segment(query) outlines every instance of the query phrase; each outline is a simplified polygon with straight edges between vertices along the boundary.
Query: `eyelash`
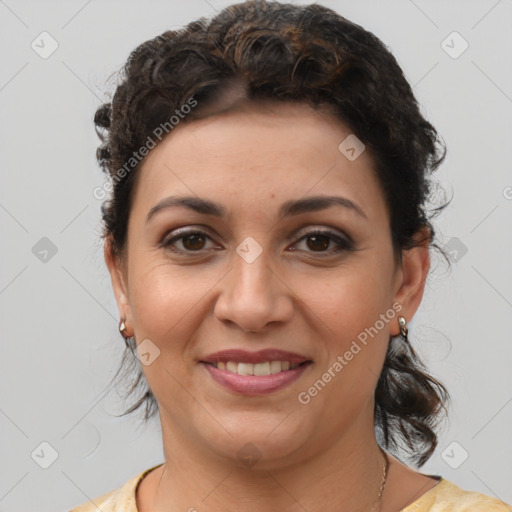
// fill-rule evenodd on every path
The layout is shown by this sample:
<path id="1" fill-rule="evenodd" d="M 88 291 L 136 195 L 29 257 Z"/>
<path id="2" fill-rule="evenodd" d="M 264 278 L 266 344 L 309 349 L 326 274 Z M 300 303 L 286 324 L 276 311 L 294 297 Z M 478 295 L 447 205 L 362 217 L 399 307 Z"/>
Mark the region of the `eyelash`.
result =
<path id="1" fill-rule="evenodd" d="M 325 236 L 335 242 L 338 246 L 337 248 L 326 251 L 305 251 L 310 253 L 324 255 L 320 257 L 330 256 L 345 251 L 350 251 L 354 250 L 354 245 L 352 241 L 341 237 L 330 231 L 315 229 L 304 234 L 297 242 L 297 243 L 308 238 L 316 236 Z M 192 229 L 180 232 L 171 238 L 160 243 L 161 248 L 169 249 L 173 252 L 184 254 L 191 254 L 195 253 L 199 254 L 205 249 L 201 249 L 196 251 L 177 249 L 172 246 L 175 242 L 192 235 L 199 235 L 211 240 L 210 236 L 204 232 Z"/>

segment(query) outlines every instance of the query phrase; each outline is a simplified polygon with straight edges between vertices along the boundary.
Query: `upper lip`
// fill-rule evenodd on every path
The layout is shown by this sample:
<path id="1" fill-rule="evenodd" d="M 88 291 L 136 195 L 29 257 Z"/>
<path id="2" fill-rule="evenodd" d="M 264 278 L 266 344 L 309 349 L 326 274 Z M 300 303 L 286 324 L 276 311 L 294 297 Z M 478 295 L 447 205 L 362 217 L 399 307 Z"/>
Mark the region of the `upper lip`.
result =
<path id="1" fill-rule="evenodd" d="M 311 360 L 306 357 L 296 353 L 275 349 L 266 349 L 255 352 L 251 352 L 240 349 L 227 349 L 210 354 L 200 361 L 209 363 L 226 362 L 230 361 L 256 364 L 271 361 L 288 361 L 292 363 L 298 364 Z"/>

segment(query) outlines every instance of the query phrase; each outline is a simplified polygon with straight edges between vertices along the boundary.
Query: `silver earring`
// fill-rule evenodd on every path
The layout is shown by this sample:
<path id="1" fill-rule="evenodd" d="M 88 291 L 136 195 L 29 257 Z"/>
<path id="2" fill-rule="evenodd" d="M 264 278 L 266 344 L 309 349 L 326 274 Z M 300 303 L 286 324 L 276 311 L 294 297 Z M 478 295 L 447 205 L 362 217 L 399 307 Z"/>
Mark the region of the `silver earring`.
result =
<path id="1" fill-rule="evenodd" d="M 401 336 L 405 339 L 403 340 L 408 343 L 408 330 L 405 318 L 399 315 L 398 320 L 400 328 L 400 332 Z"/>

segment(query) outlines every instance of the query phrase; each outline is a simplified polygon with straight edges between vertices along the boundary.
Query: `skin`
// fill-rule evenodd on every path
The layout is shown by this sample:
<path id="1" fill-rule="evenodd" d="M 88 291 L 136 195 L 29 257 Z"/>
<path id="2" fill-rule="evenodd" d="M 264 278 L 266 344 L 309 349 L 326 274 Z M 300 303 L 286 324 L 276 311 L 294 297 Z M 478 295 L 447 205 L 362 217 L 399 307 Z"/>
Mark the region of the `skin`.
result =
<path id="1" fill-rule="evenodd" d="M 142 164 L 129 217 L 127 251 L 121 258 L 114 258 L 107 238 L 104 254 L 121 316 L 126 318 L 127 335 L 134 335 L 138 343 L 148 338 L 161 352 L 150 365 L 142 365 L 146 379 L 159 404 L 165 464 L 148 474 L 137 490 L 137 505 L 140 512 L 177 510 L 244 511 L 278 510 L 295 511 L 346 510 L 368 512 L 374 504 L 380 487 L 383 459 L 374 436 L 374 390 L 385 358 L 389 336 L 399 334 L 398 313 L 368 343 L 306 406 L 298 402 L 298 393 L 305 391 L 351 346 L 352 341 L 397 302 L 402 308 L 399 314 L 410 320 L 420 304 L 429 267 L 428 240 L 394 258 L 387 206 L 368 149 L 351 162 L 337 148 L 351 132 L 343 123 L 306 105 L 296 104 L 248 105 L 187 124 L 182 123 L 147 156 Z M 234 347 L 253 351 L 274 347 L 302 354 L 314 362 L 299 379 L 284 389 L 264 396 L 247 396 L 231 392 L 215 382 L 199 361 L 215 351 Z M 385 512 L 400 510 L 438 482 L 409 468 L 390 455 L 391 462 L 382 506 Z M 347 208 L 336 206 L 279 220 L 277 212 L 283 202 L 314 195 L 335 195 L 349 198 L 363 210 L 366 218 Z M 220 203 L 228 212 L 227 218 L 217 218 L 176 206 L 162 211 L 146 224 L 146 216 L 153 206 L 165 197 L 179 194 L 198 196 Z M 324 256 L 337 246 L 333 239 L 322 239 L 326 248 L 303 236 L 315 227 L 352 237 L 355 249 Z M 207 238 L 176 240 L 174 247 L 183 251 L 181 255 L 158 244 L 171 238 L 170 233 L 186 226 L 202 230 Z M 236 253 L 236 247 L 250 235 L 264 250 L 250 265 Z M 257 447 L 260 458 L 249 468 L 236 455 L 248 441 Z"/>

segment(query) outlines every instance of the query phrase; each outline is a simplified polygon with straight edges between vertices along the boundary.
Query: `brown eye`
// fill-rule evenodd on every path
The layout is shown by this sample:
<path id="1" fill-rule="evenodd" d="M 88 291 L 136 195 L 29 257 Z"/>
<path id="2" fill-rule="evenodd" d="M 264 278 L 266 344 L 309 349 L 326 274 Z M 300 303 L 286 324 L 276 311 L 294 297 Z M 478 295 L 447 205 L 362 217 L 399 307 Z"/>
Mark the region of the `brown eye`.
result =
<path id="1" fill-rule="evenodd" d="M 323 256 L 328 256 L 353 249 L 353 242 L 330 231 L 312 231 L 301 238 L 298 243 L 305 241 L 306 248 L 300 250 L 307 253 L 317 253 Z M 206 246 L 208 241 L 212 241 L 211 237 L 201 231 L 194 230 L 190 231 L 182 231 L 165 241 L 161 242 L 161 247 L 166 248 L 174 252 L 183 254 L 200 253 L 204 250 L 209 249 Z M 329 249 L 331 244 L 335 246 Z M 180 243 L 181 247 L 177 244 Z"/>
<path id="2" fill-rule="evenodd" d="M 184 247 L 188 250 L 199 250 L 203 248 L 205 242 L 205 238 L 202 234 L 194 233 L 182 237 L 182 243 Z"/>
<path id="3" fill-rule="evenodd" d="M 323 235 L 314 235 L 306 237 L 308 241 L 307 244 L 308 248 L 314 251 L 322 251 L 328 248 L 330 243 L 330 237 Z"/>
<path id="4" fill-rule="evenodd" d="M 347 239 L 329 231 L 316 230 L 305 234 L 299 241 L 298 243 L 305 241 L 305 253 L 318 253 L 321 255 L 331 255 L 345 251 L 353 250 L 354 244 L 347 236 Z M 334 247 L 330 249 L 328 248 L 333 243 Z"/>
<path id="5" fill-rule="evenodd" d="M 174 236 L 162 242 L 160 247 L 167 248 L 173 252 L 182 253 L 187 253 L 200 252 L 205 248 L 207 241 L 212 239 L 208 235 L 200 231 L 188 231 L 183 231 L 179 232 Z M 181 247 L 177 244 L 180 243 Z"/>

